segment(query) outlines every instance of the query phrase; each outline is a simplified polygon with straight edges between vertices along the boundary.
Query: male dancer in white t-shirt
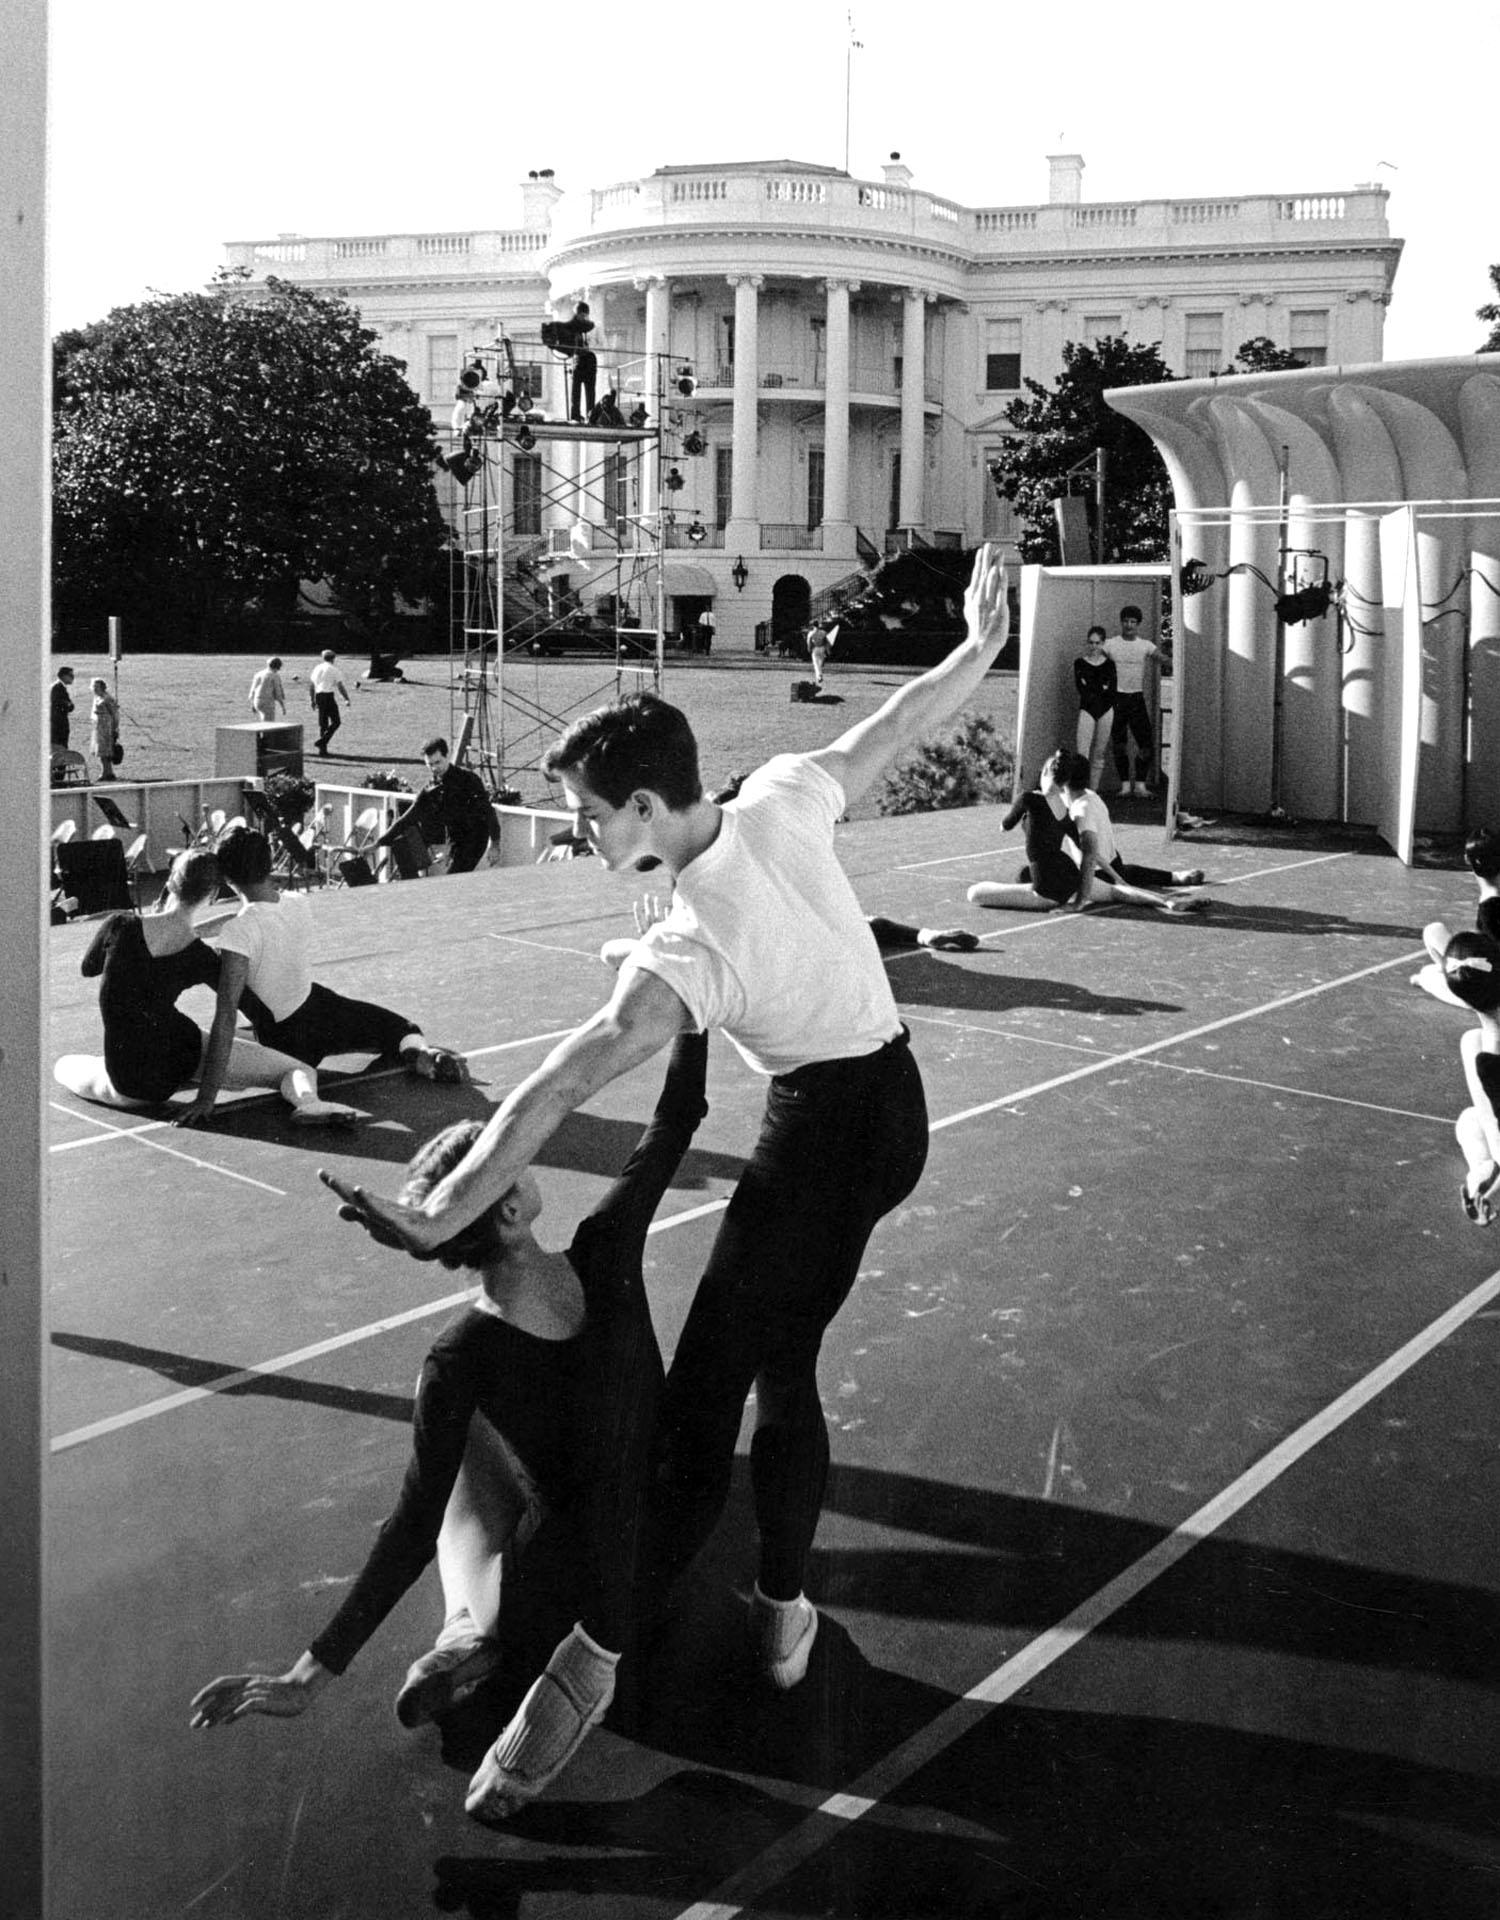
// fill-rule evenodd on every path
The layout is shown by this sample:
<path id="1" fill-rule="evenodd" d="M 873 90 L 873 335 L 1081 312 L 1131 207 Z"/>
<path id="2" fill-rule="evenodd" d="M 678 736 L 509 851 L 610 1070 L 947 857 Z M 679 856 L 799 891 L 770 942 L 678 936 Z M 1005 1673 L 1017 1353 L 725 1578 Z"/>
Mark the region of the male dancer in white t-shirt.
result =
<path id="1" fill-rule="evenodd" d="M 608 868 L 631 875 L 660 869 L 674 885 L 672 906 L 623 961 L 613 996 L 505 1099 L 465 1161 L 414 1208 L 322 1176 L 344 1202 L 340 1212 L 388 1242 L 429 1254 L 502 1196 L 571 1111 L 688 1030 L 718 1026 L 769 1085 L 761 1135 L 728 1207 L 673 1358 L 659 1427 L 648 1559 L 659 1584 L 686 1566 L 711 1533 L 726 1497 L 741 1414 L 753 1385 L 758 1406 L 750 1464 L 762 1555 L 749 1618 L 755 1655 L 766 1680 L 784 1690 L 803 1678 L 819 1617 L 801 1590 L 830 1457 L 815 1375 L 820 1339 L 851 1287 L 874 1224 L 913 1189 L 927 1154 L 927 1118 L 921 1081 L 866 919 L 833 849 L 834 823 L 896 757 L 959 710 L 994 662 L 1008 634 L 1005 570 L 997 547 L 979 551 L 965 601 L 968 637 L 946 658 L 820 752 L 780 756 L 749 776 L 735 800 L 721 807 L 704 795 L 686 716 L 652 696 L 635 697 L 576 722 L 547 756 L 583 836 Z M 501 1818 L 552 1780 L 611 1700 L 614 1672 L 569 1636 L 471 1782 L 468 1810 Z"/>
<path id="2" fill-rule="evenodd" d="M 1154 738 L 1149 710 L 1143 690 L 1147 661 L 1159 653 L 1158 647 L 1138 634 L 1142 619 L 1141 608 L 1128 604 L 1120 609 L 1120 632 L 1104 642 L 1105 653 L 1116 665 L 1117 686 L 1112 737 L 1113 756 L 1122 791 L 1127 797 L 1148 792 L 1154 753 Z M 1133 735 L 1136 743 L 1135 778 L 1131 772 L 1129 737 Z"/>

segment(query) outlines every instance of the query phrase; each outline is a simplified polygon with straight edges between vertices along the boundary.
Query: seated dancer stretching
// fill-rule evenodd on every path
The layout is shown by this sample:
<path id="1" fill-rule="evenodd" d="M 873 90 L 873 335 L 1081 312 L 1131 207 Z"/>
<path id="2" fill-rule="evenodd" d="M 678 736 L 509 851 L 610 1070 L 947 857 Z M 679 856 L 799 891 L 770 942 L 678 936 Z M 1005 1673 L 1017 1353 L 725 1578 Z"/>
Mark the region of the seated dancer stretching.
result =
<path id="1" fill-rule="evenodd" d="M 526 1792 L 537 1721 L 559 1711 L 580 1723 L 578 1739 L 602 1717 L 612 1698 L 618 1647 L 626 1643 L 646 1480 L 646 1454 L 663 1371 L 644 1290 L 643 1253 L 650 1222 L 704 1114 L 705 1034 L 678 1038 L 654 1116 L 610 1192 L 581 1222 L 565 1254 L 540 1247 L 533 1231 L 543 1205 L 535 1177 L 526 1169 L 496 1203 L 433 1252 L 442 1265 L 474 1273 L 481 1291 L 434 1343 L 420 1372 L 413 1417 L 413 1449 L 399 1497 L 361 1570 L 327 1626 L 285 1673 L 220 1676 L 192 1701 L 192 1726 L 209 1729 L 254 1713 L 294 1717 L 349 1663 L 432 1560 L 437 1558 L 446 1617 L 434 1647 L 412 1665 L 394 1705 L 401 1723 L 412 1728 L 446 1712 L 500 1665 L 496 1623 L 516 1558 L 547 1514 L 571 1507 L 577 1518 L 582 1557 L 580 1615 L 469 1789 L 469 1810 L 480 1811 L 493 1766 L 503 1767 L 516 1793 Z M 418 1205 L 464 1157 L 480 1134 L 479 1123 L 465 1120 L 435 1136 L 412 1160 L 402 1199 Z"/>
<path id="2" fill-rule="evenodd" d="M 1170 898 L 1124 881 L 1113 866 L 1102 860 L 1091 828 L 1086 839 L 1071 812 L 1063 778 L 1070 764 L 1080 758 L 1060 747 L 1043 764 L 1038 787 L 1020 794 L 1001 822 L 1005 831 L 1024 823 L 1027 863 L 1021 878 L 1014 882 L 977 882 L 968 889 L 967 898 L 972 904 L 996 908 L 1081 912 L 1091 906 L 1120 904 L 1145 906 L 1170 915 L 1202 912 L 1205 904 L 1200 898 Z"/>
<path id="3" fill-rule="evenodd" d="M 80 964 L 84 977 L 100 977 L 99 1004 L 104 1027 L 104 1056 L 65 1055 L 54 1064 L 54 1079 L 79 1097 L 111 1107 L 134 1109 L 161 1104 L 179 1090 L 199 1086 L 206 1067 L 209 1043 L 201 1029 L 175 1006 L 178 997 L 194 985 L 218 986 L 220 956 L 197 935 L 194 915 L 218 895 L 221 876 L 213 852 L 192 849 L 178 855 L 169 872 L 161 906 L 144 917 L 120 911 L 102 922 Z M 355 1109 L 320 1099 L 315 1069 L 290 1054 L 232 1034 L 218 1073 L 218 1087 L 231 1091 L 278 1086 L 296 1124 L 311 1125 L 357 1119 Z"/>
<path id="4" fill-rule="evenodd" d="M 221 874 L 241 900 L 240 910 L 217 931 L 220 960 L 217 1008 L 197 1097 L 178 1123 L 195 1124 L 211 1115 L 220 1089 L 238 1014 L 243 1009 L 258 1040 L 316 1065 L 330 1054 L 363 1053 L 393 1057 L 422 1077 L 459 1083 L 468 1076 L 461 1054 L 427 1044 L 415 1022 L 374 1003 L 352 1000 L 313 981 L 311 968 L 312 910 L 305 894 L 282 895 L 272 876 L 272 854 L 266 835 L 249 827 L 236 827 L 220 838 L 215 854 Z"/>

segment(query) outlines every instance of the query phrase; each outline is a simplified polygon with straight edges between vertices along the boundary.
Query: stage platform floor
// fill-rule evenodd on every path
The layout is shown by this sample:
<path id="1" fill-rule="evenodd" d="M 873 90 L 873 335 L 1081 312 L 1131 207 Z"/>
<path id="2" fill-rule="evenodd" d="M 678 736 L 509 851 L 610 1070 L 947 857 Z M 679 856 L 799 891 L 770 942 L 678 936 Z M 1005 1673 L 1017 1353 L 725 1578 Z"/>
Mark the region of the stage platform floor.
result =
<path id="1" fill-rule="evenodd" d="M 395 1494 L 420 1356 L 456 1301 L 454 1276 L 387 1251 L 338 1221 L 319 1164 L 389 1191 L 412 1148 L 447 1119 L 488 1109 L 604 996 L 599 942 L 628 929 L 631 885 L 584 861 L 318 896 L 319 977 L 404 1010 L 471 1059 L 471 1089 L 361 1073 L 345 1092 L 373 1116 L 356 1134 L 298 1135 L 269 1098 L 240 1100 L 212 1130 L 187 1133 L 55 1095 L 51 1151 L 50 1789 L 54 1920 L 404 1920 L 433 1910 L 507 1920 L 939 1917 L 1492 1920 L 1500 1905 L 1497 1546 L 1500 1239 L 1465 1222 L 1452 1120 L 1464 1099 L 1457 1047 L 1466 1019 L 1410 986 L 1427 920 L 1472 921 L 1469 876 L 1282 837 L 1178 842 L 1168 863 L 1209 869 L 1210 916 L 983 914 L 963 904 L 971 880 L 1012 876 L 1022 855 L 994 809 L 846 825 L 839 847 L 867 910 L 984 933 L 975 955 L 901 954 L 888 967 L 927 1081 L 934 1136 L 923 1184 L 878 1230 L 819 1371 L 835 1462 L 810 1585 L 824 1619 L 807 1682 L 784 1698 L 757 1689 L 739 1642 L 754 1536 L 742 1454 L 728 1513 L 636 1679 L 630 1713 L 595 1734 L 549 1796 L 499 1831 L 464 1817 L 464 1784 L 530 1672 L 515 1671 L 442 1731 L 402 1732 L 390 1700 L 440 1619 L 435 1574 L 425 1577 L 348 1672 L 301 1718 L 190 1732 L 189 1696 L 217 1673 L 284 1669 L 326 1620 Z M 652 1305 L 668 1351 L 755 1125 L 763 1089 L 715 1039 L 708 1117 L 648 1246 Z M 558 1246 L 625 1155 L 657 1092 L 655 1064 L 614 1085 L 561 1130 L 542 1157 L 543 1238 Z M 93 986 L 77 975 L 88 927 L 53 933 L 52 1050 L 98 1048 Z M 513 1630 L 544 1646 L 558 1598 L 540 1564 Z M 1127 856 L 1163 862 L 1159 832 L 1128 829 Z"/>

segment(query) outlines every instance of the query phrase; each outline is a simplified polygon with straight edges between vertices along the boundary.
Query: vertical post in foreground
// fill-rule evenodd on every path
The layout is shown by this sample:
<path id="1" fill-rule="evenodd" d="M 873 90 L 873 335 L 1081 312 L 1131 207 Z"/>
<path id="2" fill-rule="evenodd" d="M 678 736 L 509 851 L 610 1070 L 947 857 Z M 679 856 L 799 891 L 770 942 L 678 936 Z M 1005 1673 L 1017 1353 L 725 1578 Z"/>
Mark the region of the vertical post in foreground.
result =
<path id="1" fill-rule="evenodd" d="M 43 986 L 45 857 L 42 697 L 47 640 L 48 367 L 44 239 L 46 52 L 46 0 L 10 0 L 0 32 L 0 312 L 5 318 L 5 349 L 0 358 L 0 571 L 0 658 L 5 664 L 5 693 L 0 712 L 0 899 L 0 1109 L 7 1119 L 6 1166 L 0 1173 L 0 1540 L 5 1543 L 0 1602 L 0 1907 L 12 1920 L 38 1920 L 45 1908 L 42 1634 L 42 1498 L 44 1455 L 43 1297 L 44 1183 L 42 1171 L 41 1039 L 45 1015 Z"/>

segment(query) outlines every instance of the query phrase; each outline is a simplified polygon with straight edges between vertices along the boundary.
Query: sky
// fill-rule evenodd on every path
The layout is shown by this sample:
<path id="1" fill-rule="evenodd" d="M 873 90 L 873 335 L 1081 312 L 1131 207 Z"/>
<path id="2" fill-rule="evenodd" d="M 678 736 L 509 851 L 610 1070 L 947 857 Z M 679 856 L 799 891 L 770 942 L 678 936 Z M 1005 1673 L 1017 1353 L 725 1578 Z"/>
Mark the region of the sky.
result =
<path id="1" fill-rule="evenodd" d="M 1082 153 L 1085 200 L 1331 192 L 1376 180 L 1388 190 L 1390 230 L 1407 243 L 1387 316 L 1387 359 L 1474 352 L 1488 331 L 1473 311 L 1494 296 L 1487 273 L 1500 254 L 1492 132 L 1500 10 L 1493 0 L 1437 0 L 1410 14 L 1327 0 L 1289 10 L 1072 0 L 1066 5 L 1002 8 L 990 0 L 867 1 L 849 11 L 825 0 L 757 0 L 751 5 L 648 10 L 576 0 L 563 7 L 422 10 L 384 0 L 260 0 L 252 10 L 205 8 L 199 0 L 52 0 L 49 214 L 52 330 L 84 324 L 148 294 L 203 286 L 229 240 L 516 226 L 525 174 L 549 166 L 567 189 L 599 187 L 671 164 L 790 158 L 843 167 L 871 179 L 896 149 L 924 188 L 969 205 L 1033 204 L 1047 199 L 1047 153 Z"/>

